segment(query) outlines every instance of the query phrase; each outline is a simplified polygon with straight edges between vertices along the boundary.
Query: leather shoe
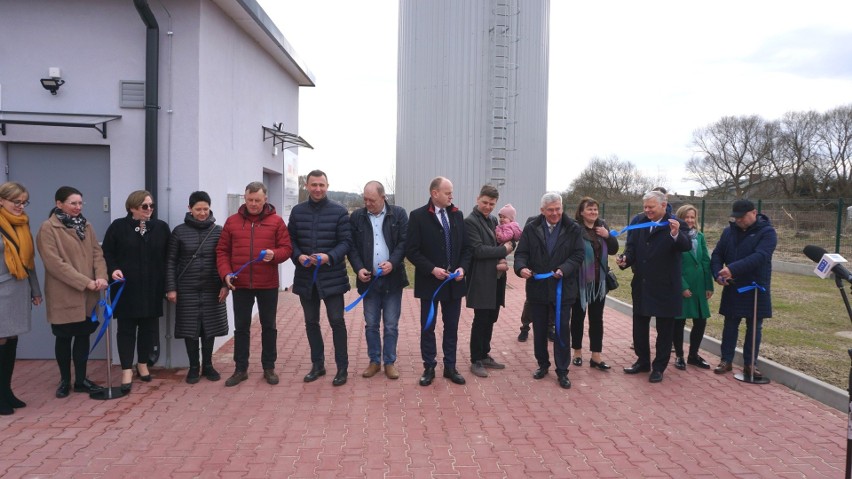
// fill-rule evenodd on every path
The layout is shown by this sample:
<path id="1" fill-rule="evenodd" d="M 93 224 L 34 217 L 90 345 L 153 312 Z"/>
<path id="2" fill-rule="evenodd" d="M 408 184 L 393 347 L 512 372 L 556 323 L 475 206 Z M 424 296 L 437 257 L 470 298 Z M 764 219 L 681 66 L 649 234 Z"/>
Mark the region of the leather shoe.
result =
<path id="1" fill-rule="evenodd" d="M 127 394 L 131 392 L 132 388 L 132 383 L 122 383 L 120 386 L 120 391 L 125 394 Z"/>
<path id="2" fill-rule="evenodd" d="M 572 364 L 576 366 L 582 366 L 583 362 L 583 361 L 582 357 L 578 356 L 579 357 L 574 357 L 572 361 Z"/>
<path id="3" fill-rule="evenodd" d="M 548 368 L 544 367 L 540 367 L 533 373 L 533 378 L 538 380 L 544 378 L 548 373 Z"/>
<path id="4" fill-rule="evenodd" d="M 746 378 L 752 378 L 752 371 L 751 366 L 747 365 L 743 369 L 743 376 Z M 753 372 L 753 378 L 756 380 L 763 378 L 761 371 L 755 366 Z"/>
<path id="5" fill-rule="evenodd" d="M 724 374 L 724 373 L 732 371 L 732 364 L 729 362 L 725 361 L 721 361 L 718 366 L 714 369 L 714 373 L 717 374 Z"/>
<path id="6" fill-rule="evenodd" d="M 370 362 L 367 368 L 362 372 L 362 377 L 366 378 L 370 378 L 376 375 L 381 369 L 381 365 L 377 363 Z"/>
<path id="7" fill-rule="evenodd" d="M 321 376 L 323 376 L 327 373 L 323 365 L 313 364 L 311 371 L 303 377 L 304 382 L 312 382 L 316 380 Z"/>
<path id="8" fill-rule="evenodd" d="M 333 386 L 341 386 L 346 384 L 348 376 L 348 371 L 345 369 L 338 371 L 332 381 Z"/>
<path id="9" fill-rule="evenodd" d="M 401 376 L 400 375 L 398 370 L 394 364 L 385 364 L 385 373 L 388 378 L 393 380 L 397 379 Z"/>
<path id="10" fill-rule="evenodd" d="M 135 369 L 136 373 L 143 382 L 150 382 L 152 381 L 152 377 L 149 370 L 149 374 L 145 375 L 143 375 L 139 372 L 139 368 L 138 364 L 137 364 Z"/>
<path id="11" fill-rule="evenodd" d="M 526 330 L 522 330 L 519 334 L 517 340 L 520 342 L 526 342 L 528 339 L 529 332 Z"/>
<path id="12" fill-rule="evenodd" d="M 435 376 L 435 372 L 434 367 L 426 367 L 424 371 L 419 380 L 419 384 L 422 386 L 429 386 L 433 381 Z"/>
<path id="13" fill-rule="evenodd" d="M 650 372 L 651 370 L 650 365 L 644 365 L 639 362 L 637 362 L 629 367 L 623 368 L 624 373 L 629 374 L 637 374 L 643 372 Z"/>
<path id="14" fill-rule="evenodd" d="M 663 378 L 663 373 L 660 371 L 656 370 L 652 371 L 649 377 L 649 382 L 653 383 L 657 383 L 662 382 Z"/>
<path id="15" fill-rule="evenodd" d="M 273 385 L 277 385 L 279 382 L 279 376 L 275 373 L 274 369 L 264 369 L 263 374 L 264 378 L 268 384 Z"/>
<path id="16" fill-rule="evenodd" d="M 563 373 L 557 373 L 558 381 L 559 384 L 561 388 L 566 389 L 570 389 L 571 387 L 571 383 L 569 379 L 568 380 L 568 376 L 567 372 Z"/>
<path id="17" fill-rule="evenodd" d="M 697 356 L 688 356 L 686 362 L 690 365 L 696 366 L 702 369 L 709 369 L 711 368 L 710 364 L 705 361 L 702 357 L 695 355 Z"/>
<path id="18" fill-rule="evenodd" d="M 70 390 L 70 384 L 64 380 L 60 382 L 58 387 L 56 391 L 56 398 L 64 398 L 69 396 Z"/>
<path id="19" fill-rule="evenodd" d="M 464 377 L 454 368 L 445 368 L 443 373 L 443 377 L 451 380 L 454 384 L 462 385 L 466 383 Z"/>
<path id="20" fill-rule="evenodd" d="M 598 362 L 590 359 L 589 364 L 591 368 L 595 368 L 604 371 L 611 369 L 611 366 L 606 363 L 603 361 Z"/>
<path id="21" fill-rule="evenodd" d="M 232 376 L 227 379 L 225 383 L 225 387 L 233 387 L 244 381 L 249 377 L 246 371 L 235 371 Z"/>
<path id="22" fill-rule="evenodd" d="M 674 363 L 675 368 L 679 370 L 686 370 L 686 362 L 685 362 L 683 357 L 676 357 L 676 359 Z"/>
<path id="23" fill-rule="evenodd" d="M 486 370 L 484 364 L 483 366 L 483 361 L 476 361 L 471 364 L 470 370 L 473 374 L 478 377 L 485 378 L 489 376 L 488 372 Z"/>
<path id="24" fill-rule="evenodd" d="M 191 384 L 197 384 L 200 380 L 200 368 L 196 366 L 197 367 L 190 367 L 188 371 L 187 375 L 185 379 L 186 383 Z"/>
<path id="25" fill-rule="evenodd" d="M 505 369 L 506 365 L 496 362 L 489 354 L 481 361 L 482 365 L 486 368 L 493 369 Z"/>
<path id="26" fill-rule="evenodd" d="M 220 381 L 221 377 L 220 373 L 214 368 L 212 364 L 202 366 L 201 374 L 205 377 L 210 381 Z"/>
<path id="27" fill-rule="evenodd" d="M 102 391 L 103 389 L 102 387 L 94 383 L 87 378 L 85 378 L 82 383 L 75 383 L 73 388 L 74 392 L 91 393 Z"/>

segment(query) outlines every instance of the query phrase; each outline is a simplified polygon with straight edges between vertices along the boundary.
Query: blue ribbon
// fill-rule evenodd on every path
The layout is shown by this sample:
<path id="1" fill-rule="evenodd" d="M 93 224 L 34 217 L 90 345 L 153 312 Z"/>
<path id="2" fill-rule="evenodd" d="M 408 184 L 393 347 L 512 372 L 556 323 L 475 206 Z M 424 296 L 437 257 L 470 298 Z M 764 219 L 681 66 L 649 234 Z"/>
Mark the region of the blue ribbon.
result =
<path id="1" fill-rule="evenodd" d="M 120 298 L 126 283 L 125 279 L 120 279 L 108 284 L 107 292 L 115 283 L 122 283 L 114 299 L 111 303 L 108 303 L 106 299 L 108 296 L 106 295 L 96 304 L 91 313 L 91 321 L 97 323 L 98 321 L 98 313 L 100 308 L 103 308 L 103 323 L 89 352 L 90 355 L 94 350 L 105 333 L 107 329 L 115 308 Z"/>
<path id="2" fill-rule="evenodd" d="M 648 222 L 629 225 L 621 230 L 610 230 L 610 235 L 616 237 L 622 234 L 627 231 L 636 229 L 653 227 L 654 226 L 665 226 L 670 223 L 666 220 L 662 220 L 658 222 Z"/>
<path id="3" fill-rule="evenodd" d="M 758 289 L 761 291 L 765 292 L 766 291 L 765 287 L 762 286 L 755 282 L 751 282 L 753 283 L 750 285 L 741 287 L 737 289 L 737 293 L 742 293 L 753 290 Z"/>
<path id="4" fill-rule="evenodd" d="M 315 270 L 313 274 L 312 281 L 311 285 L 313 286 L 317 281 L 318 273 L 320 265 L 321 267 L 322 262 L 321 255 L 318 254 L 314 256 L 317 261 L 317 264 Z M 310 263 L 310 259 L 306 259 L 303 263 L 303 266 L 307 267 Z"/>
<path id="5" fill-rule="evenodd" d="M 367 288 L 359 297 L 350 304 L 345 307 L 345 312 L 347 312 L 354 308 L 367 294 L 372 286 L 378 279 L 382 274 L 382 269 L 378 268 L 376 276 L 372 279 Z"/>
<path id="6" fill-rule="evenodd" d="M 555 329 L 560 345 L 564 348 L 566 347 L 561 336 L 561 309 L 562 287 L 562 280 L 564 279 L 560 277 L 557 282 L 556 289 L 555 323 Z M 554 272 L 544 273 L 534 274 L 533 279 L 536 280 L 541 280 L 550 278 L 554 276 Z"/>
<path id="7" fill-rule="evenodd" d="M 263 260 L 266 254 L 266 250 L 265 249 L 259 252 L 258 257 L 254 259 L 247 262 L 239 268 L 236 272 L 230 273 L 230 277 L 236 278 L 240 272 L 251 264 L 255 262 L 259 262 Z"/>
<path id="8" fill-rule="evenodd" d="M 435 303 L 437 295 L 444 285 L 458 277 L 461 274 L 457 271 L 450 274 L 438 287 L 435 291 L 432 297 L 430 304 L 430 310 L 427 317 L 426 323 L 423 330 L 426 331 L 430 328 L 434 320 L 435 312 Z"/>

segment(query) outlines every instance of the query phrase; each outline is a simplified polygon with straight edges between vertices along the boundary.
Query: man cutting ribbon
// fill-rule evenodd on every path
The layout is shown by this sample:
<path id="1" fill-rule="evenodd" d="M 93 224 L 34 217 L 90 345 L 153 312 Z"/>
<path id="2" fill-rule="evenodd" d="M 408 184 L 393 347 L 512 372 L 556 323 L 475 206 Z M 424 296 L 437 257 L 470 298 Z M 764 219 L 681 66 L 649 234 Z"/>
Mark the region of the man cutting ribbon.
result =
<path id="1" fill-rule="evenodd" d="M 541 198 L 541 214 L 525 226 L 515 254 L 514 269 L 517 275 L 527 280 L 525 289 L 533 325 L 534 351 L 538 367 L 533 375 L 534 379 L 542 379 L 547 375 L 550 365 L 548 346 L 549 313 L 553 310 L 559 322 L 556 328 L 558 336 L 554 342 L 554 358 L 559 386 L 565 389 L 572 387 L 568 375 L 570 356 L 570 329 L 571 307 L 577 300 L 579 293 L 579 269 L 584 259 L 585 251 L 580 226 L 563 211 L 561 194 L 547 191 Z M 535 275 L 552 272 L 552 277 L 537 280 Z"/>
<path id="2" fill-rule="evenodd" d="M 421 335 L 420 346 L 424 369 L 419 381 L 420 386 L 427 386 L 434 382 L 437 350 L 434 321 L 427 326 L 434 293 L 451 274 L 458 273 L 454 280 L 449 281 L 434 298 L 442 311 L 443 329 L 442 343 L 444 371 L 442 375 L 456 384 L 465 384 L 465 380 L 456 367 L 456 360 L 458 324 L 461 310 L 461 299 L 465 294 L 464 272 L 468 269 L 471 257 L 466 235 L 463 213 L 452 204 L 453 194 L 453 184 L 447 178 L 437 177 L 430 182 L 430 198 L 427 204 L 412 211 L 409 218 L 406 243 L 406 256 L 415 267 L 414 297 L 421 299 Z"/>

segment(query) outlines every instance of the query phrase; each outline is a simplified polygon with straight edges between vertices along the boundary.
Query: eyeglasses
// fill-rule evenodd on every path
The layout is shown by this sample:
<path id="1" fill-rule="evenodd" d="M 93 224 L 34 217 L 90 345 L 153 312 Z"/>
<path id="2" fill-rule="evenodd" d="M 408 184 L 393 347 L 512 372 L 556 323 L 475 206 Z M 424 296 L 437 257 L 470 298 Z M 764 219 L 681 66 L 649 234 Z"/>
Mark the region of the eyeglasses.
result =
<path id="1" fill-rule="evenodd" d="M 141 209 L 146 211 L 150 209 L 151 210 L 153 210 L 155 205 L 152 202 L 151 204 L 143 203 L 140 207 Z"/>
<path id="2" fill-rule="evenodd" d="M 11 200 L 5 200 L 10 202 L 16 207 L 25 207 L 29 205 L 31 203 L 27 200 L 23 201 Z"/>

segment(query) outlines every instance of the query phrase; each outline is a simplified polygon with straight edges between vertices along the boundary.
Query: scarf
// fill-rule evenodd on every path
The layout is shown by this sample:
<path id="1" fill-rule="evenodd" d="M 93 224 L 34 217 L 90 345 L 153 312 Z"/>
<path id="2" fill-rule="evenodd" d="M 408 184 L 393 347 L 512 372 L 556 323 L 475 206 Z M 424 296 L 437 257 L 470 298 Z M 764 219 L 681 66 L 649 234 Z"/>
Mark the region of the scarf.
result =
<path id="1" fill-rule="evenodd" d="M 691 252 L 693 256 L 697 258 L 697 250 L 698 242 L 697 237 L 698 233 L 697 229 L 691 229 L 687 231 L 687 235 L 691 242 L 692 247 Z"/>
<path id="2" fill-rule="evenodd" d="M 599 240 L 594 232 L 584 228 L 583 240 L 584 246 L 584 259 L 579 271 L 579 293 L 582 310 L 586 310 L 587 306 L 590 302 L 599 301 L 606 297 L 606 287 L 605 278 L 606 270 L 595 259 L 594 250 L 591 241 L 599 241 L 601 248 L 601 263 L 607 258 L 608 252 L 606 242 Z"/>
<path id="3" fill-rule="evenodd" d="M 72 217 L 65 213 L 60 208 L 54 208 L 53 212 L 63 225 L 67 228 L 73 228 L 80 241 L 85 240 L 87 221 L 83 215 L 81 214 L 75 217 Z"/>
<path id="4" fill-rule="evenodd" d="M 14 240 L 14 244 L 4 233 L 3 240 L 5 249 L 4 253 L 6 265 L 12 275 L 19 280 L 25 279 L 29 276 L 27 270 L 35 270 L 33 241 L 29 227 L 28 221 L 28 217 L 25 212 L 18 216 L 12 215 L 8 210 L 0 208 L 0 228 Z"/>

